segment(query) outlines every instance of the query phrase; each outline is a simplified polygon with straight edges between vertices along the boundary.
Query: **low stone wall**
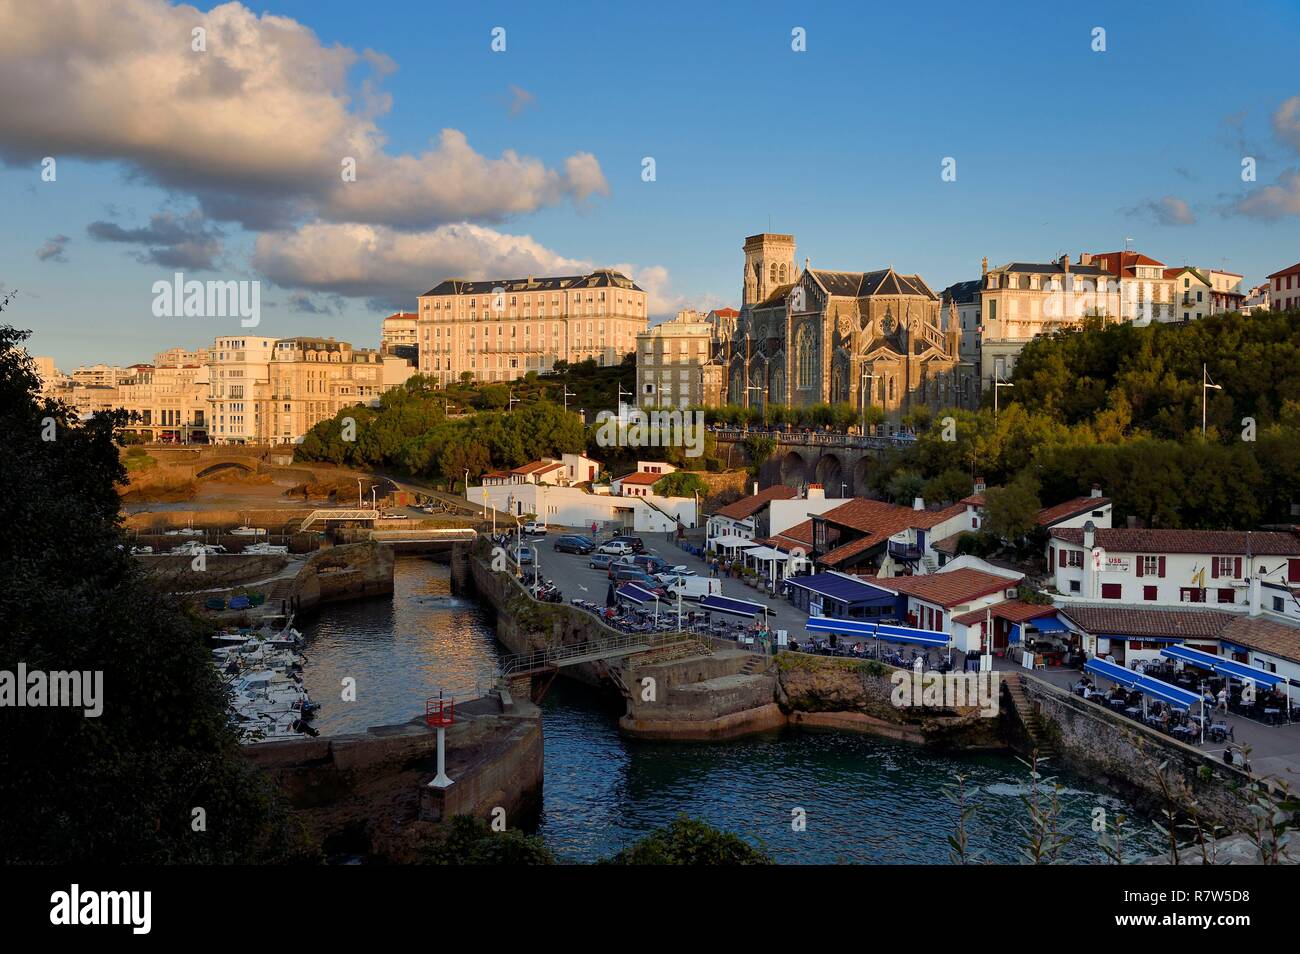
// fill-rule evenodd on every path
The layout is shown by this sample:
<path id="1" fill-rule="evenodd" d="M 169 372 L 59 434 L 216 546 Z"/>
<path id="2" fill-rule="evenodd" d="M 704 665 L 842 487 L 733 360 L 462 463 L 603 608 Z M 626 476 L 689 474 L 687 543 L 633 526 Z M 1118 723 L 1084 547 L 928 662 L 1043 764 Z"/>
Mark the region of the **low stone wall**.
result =
<path id="1" fill-rule="evenodd" d="M 283 570 L 288 563 L 287 557 L 280 555 L 260 555 L 218 554 L 205 556 L 205 569 L 199 572 L 193 569 L 194 557 L 185 555 L 152 555 L 142 554 L 134 557 L 163 587 L 172 592 L 231 587 L 273 576 Z"/>
<path id="2" fill-rule="evenodd" d="M 341 850 L 396 864 L 420 861 L 422 849 L 442 821 L 462 813 L 488 819 L 495 808 L 504 810 L 508 827 L 530 827 L 540 809 L 543 774 L 543 743 L 540 710 L 528 704 L 515 704 L 505 713 L 493 696 L 457 709 L 457 723 L 446 730 L 446 769 L 454 784 L 442 790 L 427 787 L 436 772 L 436 732 L 417 719 L 405 724 L 375 727 L 364 732 L 312 739 L 276 741 L 242 747 L 243 755 L 277 782 L 287 800 L 328 852 Z"/>
<path id="3" fill-rule="evenodd" d="M 299 610 L 309 610 L 326 603 L 391 593 L 393 588 L 394 554 L 392 548 L 373 543 L 359 543 L 333 547 L 322 550 L 308 560 L 295 581 L 293 592 Z"/>
<path id="4" fill-rule="evenodd" d="M 1241 789 L 1249 784 L 1249 776 L 1195 749 L 1043 681 L 1031 677 L 1020 680 L 1027 698 L 1040 716 L 1065 767 L 1102 782 L 1154 813 L 1164 810 L 1168 803 L 1161 784 L 1162 773 L 1177 805 L 1184 806 L 1194 799 L 1200 818 L 1238 830 L 1251 820 Z"/>

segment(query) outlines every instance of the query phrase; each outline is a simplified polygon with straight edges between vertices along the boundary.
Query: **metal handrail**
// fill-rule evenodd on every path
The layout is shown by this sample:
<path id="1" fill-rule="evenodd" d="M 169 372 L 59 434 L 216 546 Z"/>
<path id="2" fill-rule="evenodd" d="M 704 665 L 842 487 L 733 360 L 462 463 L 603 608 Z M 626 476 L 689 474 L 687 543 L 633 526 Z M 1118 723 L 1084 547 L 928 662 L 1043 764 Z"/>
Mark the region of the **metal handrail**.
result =
<path id="1" fill-rule="evenodd" d="M 505 657 L 500 664 L 502 676 L 508 678 L 512 675 L 541 668 L 548 668 L 561 661 L 595 653 L 617 653 L 621 650 L 628 650 L 628 656 L 635 647 L 646 646 L 645 650 L 636 649 L 637 652 L 664 648 L 668 646 L 691 641 L 698 637 L 679 631 L 670 633 L 650 634 L 624 634 L 610 640 L 596 640 Z"/>

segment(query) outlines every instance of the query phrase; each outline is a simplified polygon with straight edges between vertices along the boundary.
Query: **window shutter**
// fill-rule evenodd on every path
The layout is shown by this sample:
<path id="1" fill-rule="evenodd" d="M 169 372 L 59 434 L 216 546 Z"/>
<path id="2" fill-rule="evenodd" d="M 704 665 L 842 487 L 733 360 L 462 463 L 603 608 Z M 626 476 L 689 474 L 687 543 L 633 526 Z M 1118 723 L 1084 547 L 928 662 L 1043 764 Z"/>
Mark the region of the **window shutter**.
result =
<path id="1" fill-rule="evenodd" d="M 1166 557 L 1162 554 L 1158 559 L 1158 575 L 1160 578 L 1164 578 L 1166 574 Z"/>
<path id="2" fill-rule="evenodd" d="M 1144 570 L 1145 556 L 1140 554 L 1136 556 L 1136 576 L 1140 577 L 1144 576 Z"/>
<path id="3" fill-rule="evenodd" d="M 1288 582 L 1300 582 L 1300 559 L 1288 559 Z"/>
<path id="4" fill-rule="evenodd" d="M 1058 551 L 1059 561 L 1059 567 L 1066 567 L 1066 551 L 1062 549 Z M 1300 561 L 1292 561 L 1292 564 L 1300 564 Z"/>
<path id="5" fill-rule="evenodd" d="M 1234 561 L 1234 579 L 1240 579 L 1242 575 L 1242 557 L 1236 557 Z"/>
<path id="6" fill-rule="evenodd" d="M 1219 572 L 1218 557 L 1211 557 L 1211 574 L 1212 578 L 1217 579 L 1219 576 Z"/>

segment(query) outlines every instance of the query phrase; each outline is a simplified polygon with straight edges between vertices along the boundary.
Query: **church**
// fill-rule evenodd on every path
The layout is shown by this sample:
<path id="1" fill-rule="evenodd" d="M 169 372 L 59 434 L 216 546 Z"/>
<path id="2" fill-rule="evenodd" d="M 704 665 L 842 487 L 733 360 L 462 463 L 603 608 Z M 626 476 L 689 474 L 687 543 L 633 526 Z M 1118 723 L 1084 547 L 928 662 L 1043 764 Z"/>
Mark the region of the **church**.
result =
<path id="1" fill-rule="evenodd" d="M 971 407 L 976 403 L 976 368 L 960 359 L 960 324 L 954 314 L 944 323 L 939 298 L 919 275 L 898 274 L 892 267 L 863 273 L 814 269 L 806 259 L 802 270 L 796 272 L 794 235 L 766 233 L 746 237 L 744 244 L 743 304 L 727 358 L 728 402 L 755 407 L 765 399 L 771 405 L 807 406 L 822 403 L 849 403 L 861 412 L 873 406 L 883 410 L 888 421 L 895 422 L 920 408 Z"/>

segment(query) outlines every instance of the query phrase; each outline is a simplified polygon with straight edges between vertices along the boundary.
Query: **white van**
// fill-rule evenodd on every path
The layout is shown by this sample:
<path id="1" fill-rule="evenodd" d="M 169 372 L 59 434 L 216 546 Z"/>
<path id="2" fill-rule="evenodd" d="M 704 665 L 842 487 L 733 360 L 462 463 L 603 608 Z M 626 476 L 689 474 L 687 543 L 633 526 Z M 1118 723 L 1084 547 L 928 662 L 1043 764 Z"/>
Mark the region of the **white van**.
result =
<path id="1" fill-rule="evenodd" d="M 722 595 L 721 579 L 693 575 L 691 576 L 678 576 L 663 582 L 669 598 L 675 600 L 679 592 L 683 599 L 699 600 L 708 595 Z"/>

